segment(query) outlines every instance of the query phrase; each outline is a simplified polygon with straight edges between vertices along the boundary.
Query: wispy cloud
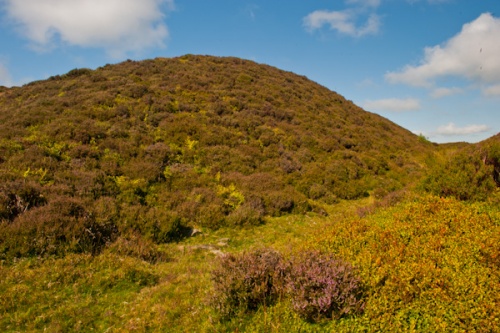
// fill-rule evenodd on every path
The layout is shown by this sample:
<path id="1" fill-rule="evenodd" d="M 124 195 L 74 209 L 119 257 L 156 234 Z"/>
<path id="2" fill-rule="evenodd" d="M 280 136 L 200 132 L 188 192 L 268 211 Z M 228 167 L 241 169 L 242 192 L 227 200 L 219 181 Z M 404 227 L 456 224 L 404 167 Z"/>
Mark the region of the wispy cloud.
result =
<path id="1" fill-rule="evenodd" d="M 398 112 L 415 111 L 420 109 L 420 100 L 413 98 L 397 99 L 399 98 L 390 98 L 388 99 L 371 100 L 365 101 L 362 105 L 364 109 L 371 111 L 382 111 Z"/>
<path id="2" fill-rule="evenodd" d="M 343 10 L 334 11 L 326 10 L 316 10 L 307 15 L 303 20 L 304 27 L 310 32 L 320 29 L 325 26 L 329 26 L 331 30 L 336 31 L 341 34 L 353 37 L 359 37 L 378 34 L 382 25 L 382 21 L 381 16 L 377 13 L 377 9 L 381 6 L 383 0 L 345 0 L 346 8 Z M 451 0 L 426 0 L 430 4 L 434 4 L 447 2 Z M 407 0 L 408 3 L 418 2 L 420 0 Z"/>
<path id="3" fill-rule="evenodd" d="M 408 65 L 400 71 L 387 73 L 385 77 L 390 83 L 401 83 L 409 85 L 432 88 L 439 78 L 454 77 L 465 79 L 484 86 L 500 84 L 500 19 L 494 17 L 489 13 L 484 13 L 475 20 L 463 26 L 461 32 L 443 44 L 426 48 L 424 57 L 420 65 L 416 66 Z"/>
<path id="4" fill-rule="evenodd" d="M 248 16 L 251 20 L 255 20 L 256 16 L 256 12 L 259 10 L 259 6 L 255 4 L 247 4 L 245 7 L 244 11 Z"/>
<path id="5" fill-rule="evenodd" d="M 496 84 L 498 85 L 493 85 L 485 87 L 483 90 L 483 94 L 486 96 L 500 96 L 500 84 Z"/>
<path id="6" fill-rule="evenodd" d="M 340 33 L 353 37 L 361 37 L 366 35 L 375 34 L 379 31 L 380 21 L 378 14 L 370 14 L 364 25 L 359 26 L 355 23 L 359 15 L 354 11 L 350 10 L 338 11 L 333 11 L 319 10 L 311 13 L 304 18 L 304 26 L 310 31 L 319 29 L 325 25 L 329 25 L 331 30 L 335 30 Z"/>
<path id="7" fill-rule="evenodd" d="M 449 88 L 445 87 L 435 88 L 431 93 L 431 97 L 436 99 L 445 97 L 459 94 L 463 93 L 464 89 L 456 87 Z"/>
<path id="8" fill-rule="evenodd" d="M 481 133 L 489 131 L 491 128 L 486 125 L 469 125 L 462 127 L 457 126 L 453 123 L 449 123 L 449 124 L 438 127 L 435 134 L 440 135 L 448 136 L 463 135 L 468 135 Z"/>
<path id="9" fill-rule="evenodd" d="M 379 32 L 381 24 L 381 20 L 379 15 L 374 11 L 380 6 L 381 0 L 346 0 L 348 8 L 339 11 L 319 10 L 314 11 L 307 15 L 303 20 L 303 24 L 306 29 L 311 32 L 320 29 L 325 25 L 330 27 L 330 29 L 336 31 L 341 34 L 353 37 L 361 37 L 367 35 L 373 35 Z"/>
<path id="10" fill-rule="evenodd" d="M 34 47 L 49 49 L 59 42 L 85 47 L 103 48 L 110 56 L 118 58 L 131 51 L 138 51 L 144 48 L 164 46 L 165 40 L 168 36 L 168 30 L 163 20 L 165 10 L 172 10 L 174 5 L 173 0 L 84 0 L 3 0 L 5 13 L 9 19 L 17 25 L 19 32 L 32 42 Z"/>

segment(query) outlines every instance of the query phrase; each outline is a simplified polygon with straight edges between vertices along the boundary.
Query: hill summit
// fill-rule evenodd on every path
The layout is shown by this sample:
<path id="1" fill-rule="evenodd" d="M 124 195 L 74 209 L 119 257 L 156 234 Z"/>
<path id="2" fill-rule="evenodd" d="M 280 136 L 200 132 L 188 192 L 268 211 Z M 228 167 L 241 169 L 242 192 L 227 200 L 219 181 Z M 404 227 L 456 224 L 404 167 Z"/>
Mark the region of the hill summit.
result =
<path id="1" fill-rule="evenodd" d="M 3 256 L 67 252 L 96 251 L 119 235 L 136 233 L 160 243 L 174 239 L 188 227 L 214 227 L 262 223 L 264 217 L 312 211 L 323 214 L 322 205 L 373 194 L 380 195 L 403 187 L 422 171 L 415 156 L 432 148 L 431 144 L 380 116 L 364 111 L 340 95 L 299 75 L 238 58 L 187 55 L 176 58 L 160 58 L 138 62 L 128 61 L 95 69 L 75 69 L 63 75 L 0 91 L 0 217 L 4 222 L 0 233 L 11 235 L 0 250 Z"/>

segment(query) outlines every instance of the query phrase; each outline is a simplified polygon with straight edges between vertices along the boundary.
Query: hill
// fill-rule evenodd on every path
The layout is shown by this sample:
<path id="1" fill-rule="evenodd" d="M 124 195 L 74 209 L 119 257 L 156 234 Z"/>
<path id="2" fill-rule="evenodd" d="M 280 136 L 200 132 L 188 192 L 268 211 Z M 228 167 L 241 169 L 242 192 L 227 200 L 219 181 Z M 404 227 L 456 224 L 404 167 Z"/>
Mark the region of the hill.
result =
<path id="1" fill-rule="evenodd" d="M 499 186 L 500 134 L 477 144 L 433 144 L 379 116 L 366 112 L 341 96 L 301 76 L 247 60 L 189 55 L 177 58 L 125 62 L 92 70 L 78 68 L 66 74 L 15 88 L 0 87 L 0 331 L 5 332 L 315 332 L 401 332 L 500 331 L 500 197 Z"/>
<path id="2" fill-rule="evenodd" d="M 432 150 L 432 145 L 386 119 L 363 110 L 341 96 L 303 77 L 268 66 L 240 59 L 188 55 L 179 58 L 124 62 L 95 69 L 75 69 L 66 74 L 0 92 L 0 182 L 0 218 L 8 221 L 5 233 L 26 241 L 4 245 L 2 253 L 17 256 L 65 252 L 96 251 L 121 234 L 138 233 L 159 243 L 175 239 L 191 228 L 260 224 L 263 217 L 311 211 L 324 214 L 323 204 L 331 204 L 343 199 L 356 199 L 372 194 L 382 196 L 413 181 L 422 169 L 418 156 Z"/>

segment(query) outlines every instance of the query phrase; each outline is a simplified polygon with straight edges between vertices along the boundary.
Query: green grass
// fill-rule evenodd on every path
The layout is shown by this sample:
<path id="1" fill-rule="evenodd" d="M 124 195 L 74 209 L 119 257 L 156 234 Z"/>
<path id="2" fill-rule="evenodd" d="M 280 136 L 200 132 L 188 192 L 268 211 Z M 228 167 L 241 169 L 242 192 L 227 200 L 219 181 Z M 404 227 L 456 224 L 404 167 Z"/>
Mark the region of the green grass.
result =
<path id="1" fill-rule="evenodd" d="M 330 208 L 330 217 L 312 215 L 271 218 L 264 225 L 245 229 L 220 229 L 216 231 L 203 230 L 202 234 L 178 243 L 161 245 L 159 250 L 168 254 L 168 258 L 155 263 L 150 263 L 131 256 L 119 255 L 108 249 L 96 256 L 73 254 L 60 258 L 34 258 L 24 259 L 0 266 L 0 332 L 75 332 L 79 331 L 118 332 L 312 332 L 332 331 L 339 332 L 375 331 L 398 332 L 498 331 L 500 326 L 500 211 L 497 206 L 485 203 L 467 203 L 432 197 L 405 200 L 394 207 L 380 208 L 373 214 L 358 219 L 355 208 L 370 202 L 343 203 Z M 237 252 L 262 247 L 271 247 L 285 254 L 313 248 L 335 253 L 357 266 L 368 289 L 366 311 L 361 315 L 313 324 L 306 322 L 293 312 L 285 298 L 272 307 L 260 308 L 254 313 L 242 313 L 228 321 L 220 321 L 217 315 L 207 304 L 211 289 L 210 272 L 217 258 L 216 249 L 225 252 Z"/>
<path id="2" fill-rule="evenodd" d="M 266 224 L 257 227 L 238 229 L 220 229 L 216 231 L 205 230 L 199 235 L 181 242 L 161 246 L 171 259 L 152 264 L 131 256 L 117 255 L 111 248 L 96 256 L 80 254 L 71 254 L 61 258 L 26 258 L 10 264 L 4 263 L 0 269 L 0 292 L 2 296 L 0 306 L 0 332 L 33 332 L 46 330 L 56 332 L 82 331 L 114 332 L 127 331 L 218 332 L 255 324 L 255 318 L 268 315 L 259 311 L 254 318 L 250 317 L 228 323 L 219 323 L 216 314 L 206 305 L 211 288 L 210 272 L 217 257 L 211 250 L 218 250 L 226 252 L 239 252 L 247 249 L 272 246 L 282 251 L 291 251 L 298 245 L 308 229 L 326 221 L 313 216 L 288 216 L 269 219 Z M 279 308 L 272 310 L 271 316 L 288 316 L 292 314 L 279 312 Z"/>

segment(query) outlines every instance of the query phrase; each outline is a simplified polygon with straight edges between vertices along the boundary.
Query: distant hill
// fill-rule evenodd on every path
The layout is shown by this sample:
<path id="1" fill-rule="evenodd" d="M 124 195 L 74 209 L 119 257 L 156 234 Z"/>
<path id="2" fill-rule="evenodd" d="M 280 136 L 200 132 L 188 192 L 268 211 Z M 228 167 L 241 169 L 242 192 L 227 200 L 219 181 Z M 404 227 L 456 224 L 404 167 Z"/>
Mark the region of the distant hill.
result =
<path id="1" fill-rule="evenodd" d="M 379 197 L 417 181 L 424 171 L 423 159 L 435 149 L 434 145 L 380 116 L 364 111 L 340 95 L 299 75 L 242 59 L 187 55 L 176 58 L 125 62 L 96 69 L 75 69 L 63 75 L 0 91 L 0 204 L 1 234 L 10 236 L 11 241 L 4 240 L 0 253 L 10 256 L 34 255 L 65 252 L 96 251 L 120 234 L 137 233 L 158 242 L 170 241 L 182 234 L 186 227 L 217 227 L 260 224 L 264 217 L 312 211 L 324 215 L 322 205 L 372 195 Z"/>

